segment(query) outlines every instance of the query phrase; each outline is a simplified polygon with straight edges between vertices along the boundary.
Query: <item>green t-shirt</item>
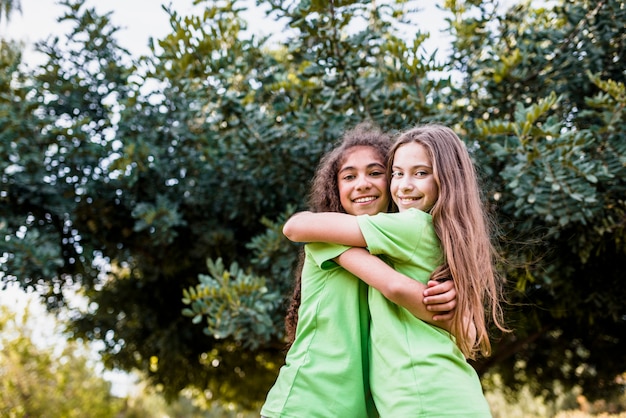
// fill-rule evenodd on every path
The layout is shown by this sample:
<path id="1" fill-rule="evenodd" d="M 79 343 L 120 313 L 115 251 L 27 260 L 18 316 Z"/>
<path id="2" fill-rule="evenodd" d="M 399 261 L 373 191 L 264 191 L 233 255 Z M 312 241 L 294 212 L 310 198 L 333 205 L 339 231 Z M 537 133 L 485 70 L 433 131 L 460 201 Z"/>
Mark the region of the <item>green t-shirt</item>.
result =
<path id="1" fill-rule="evenodd" d="M 367 305 L 367 286 L 360 280 L 336 264 L 332 260 L 350 247 L 320 243 L 312 243 L 305 246 L 305 259 L 302 274 L 301 302 L 295 340 L 287 355 L 276 382 L 269 392 L 260 414 L 268 418 L 291 417 L 295 418 L 314 417 L 326 418 L 337 417 L 348 418 L 375 417 L 368 379 L 369 312 Z"/>
<path id="2" fill-rule="evenodd" d="M 405 309 L 391 302 L 375 289 L 369 288 L 369 304 L 371 316 L 371 345 L 370 358 L 371 388 L 375 403 L 381 417 L 491 417 L 490 411 L 475 370 L 468 364 L 449 333 L 416 318 Z M 434 269 L 441 263 L 442 257 L 440 243 L 433 227 L 431 215 L 415 208 L 401 213 L 381 213 L 373 216 L 363 215 L 357 218 L 369 251 L 373 254 L 380 255 L 399 272 L 425 283 Z"/>

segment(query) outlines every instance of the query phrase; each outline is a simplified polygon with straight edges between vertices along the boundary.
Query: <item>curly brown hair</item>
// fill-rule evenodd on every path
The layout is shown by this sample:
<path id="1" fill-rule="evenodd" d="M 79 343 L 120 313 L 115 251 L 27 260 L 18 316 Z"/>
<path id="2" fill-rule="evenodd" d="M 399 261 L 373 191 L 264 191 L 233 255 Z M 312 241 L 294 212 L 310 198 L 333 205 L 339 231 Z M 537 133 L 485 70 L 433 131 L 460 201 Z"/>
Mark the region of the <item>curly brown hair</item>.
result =
<path id="1" fill-rule="evenodd" d="M 374 123 L 367 121 L 359 124 L 352 129 L 345 132 L 334 148 L 322 157 L 313 179 L 308 201 L 309 209 L 314 212 L 340 212 L 345 213 L 345 209 L 341 206 L 340 199 L 337 174 L 352 148 L 360 146 L 372 147 L 384 162 L 392 145 L 392 137 L 384 132 Z M 286 314 L 285 323 L 286 338 L 289 346 L 293 343 L 295 338 L 301 295 L 301 274 L 304 258 L 304 254 L 302 250 L 296 270 L 296 278 L 292 297 Z"/>

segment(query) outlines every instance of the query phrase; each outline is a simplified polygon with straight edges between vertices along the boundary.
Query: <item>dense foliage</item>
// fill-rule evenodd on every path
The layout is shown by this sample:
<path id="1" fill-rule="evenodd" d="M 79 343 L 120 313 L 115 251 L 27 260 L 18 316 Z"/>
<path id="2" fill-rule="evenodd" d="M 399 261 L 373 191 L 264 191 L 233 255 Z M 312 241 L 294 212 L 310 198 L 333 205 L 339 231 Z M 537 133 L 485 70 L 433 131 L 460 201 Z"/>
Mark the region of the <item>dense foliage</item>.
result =
<path id="1" fill-rule="evenodd" d="M 153 43 L 151 56 L 134 59 L 116 42 L 117 27 L 78 1 L 66 1 L 66 19 L 74 23 L 67 39 L 50 38 L 38 46 L 48 61 L 33 70 L 20 65 L 19 47 L 4 39 L 0 53 L 0 234 L 0 274 L 3 280 L 38 289 L 52 310 L 65 306 L 64 287 L 79 285 L 91 304 L 72 318 L 74 336 L 103 341 L 107 366 L 141 370 L 173 396 L 185 387 L 201 388 L 209 398 L 252 404 L 263 399 L 284 356 L 282 319 L 298 250 L 280 235 L 281 224 L 290 213 L 304 205 L 311 175 L 322 153 L 330 148 L 344 130 L 367 118 L 392 131 L 433 120 L 451 125 L 468 144 L 485 180 L 485 196 L 501 228 L 499 238 L 510 288 L 508 314 L 513 333 L 499 339 L 494 356 L 475 364 L 479 372 L 499 371 L 510 388 L 527 382 L 548 394 L 554 381 L 583 387 L 587 396 L 605 396 L 620 386 L 626 360 L 623 348 L 626 322 L 620 261 L 625 257 L 626 133 L 624 72 L 626 11 L 621 0 L 552 2 L 550 7 L 521 4 L 504 13 L 489 1 L 449 1 L 445 3 L 454 52 L 441 63 L 425 53 L 414 4 L 398 0 L 378 5 L 355 1 L 263 1 L 281 39 L 260 39 L 246 32 L 238 1 L 206 2 L 204 14 L 183 17 L 169 9 L 171 33 Z"/>

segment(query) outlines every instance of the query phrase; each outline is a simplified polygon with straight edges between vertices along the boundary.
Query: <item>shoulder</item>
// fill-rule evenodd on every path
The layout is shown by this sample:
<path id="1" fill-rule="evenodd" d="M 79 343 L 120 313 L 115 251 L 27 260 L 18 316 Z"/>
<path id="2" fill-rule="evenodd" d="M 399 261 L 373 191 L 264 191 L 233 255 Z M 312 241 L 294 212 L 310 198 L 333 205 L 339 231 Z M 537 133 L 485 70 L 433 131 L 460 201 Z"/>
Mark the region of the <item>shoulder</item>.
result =
<path id="1" fill-rule="evenodd" d="M 432 217 L 429 213 L 413 208 L 408 209 L 408 210 L 401 212 L 386 213 L 382 212 L 375 215 L 361 215 L 357 216 L 357 220 L 361 221 L 378 223 L 379 222 L 404 222 L 417 220 L 423 222 L 432 222 Z"/>
<path id="2" fill-rule="evenodd" d="M 339 266 L 331 260 L 340 255 L 351 247 L 342 245 L 329 243 L 309 243 L 305 245 L 305 253 L 308 259 L 321 269 L 325 270 Z"/>

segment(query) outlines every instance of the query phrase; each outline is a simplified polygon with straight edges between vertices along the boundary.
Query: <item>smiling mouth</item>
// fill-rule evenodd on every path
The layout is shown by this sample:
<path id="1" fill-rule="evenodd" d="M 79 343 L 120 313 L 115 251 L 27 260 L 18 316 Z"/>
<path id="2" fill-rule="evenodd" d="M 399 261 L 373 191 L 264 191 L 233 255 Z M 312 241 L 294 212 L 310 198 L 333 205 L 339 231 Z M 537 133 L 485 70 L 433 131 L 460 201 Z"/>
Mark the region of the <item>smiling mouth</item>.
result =
<path id="1" fill-rule="evenodd" d="M 373 196 L 369 196 L 367 197 L 363 197 L 357 198 L 352 201 L 355 203 L 368 203 L 373 201 L 377 199 L 379 197 Z"/>
<path id="2" fill-rule="evenodd" d="M 418 197 L 398 197 L 398 201 L 405 204 L 408 204 L 416 202 L 421 199 Z"/>

